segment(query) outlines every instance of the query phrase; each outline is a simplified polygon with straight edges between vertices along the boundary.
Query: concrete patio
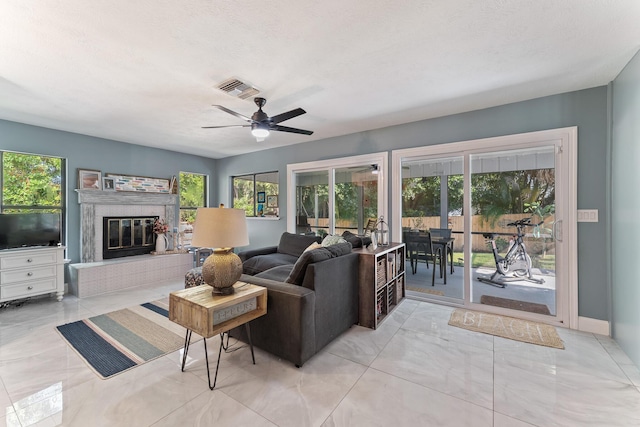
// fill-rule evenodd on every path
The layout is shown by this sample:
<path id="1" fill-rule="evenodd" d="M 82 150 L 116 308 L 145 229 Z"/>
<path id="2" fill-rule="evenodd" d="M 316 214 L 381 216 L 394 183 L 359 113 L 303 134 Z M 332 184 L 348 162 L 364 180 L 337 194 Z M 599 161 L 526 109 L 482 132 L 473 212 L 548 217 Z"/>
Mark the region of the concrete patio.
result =
<path id="1" fill-rule="evenodd" d="M 485 295 L 514 300 L 546 305 L 552 315 L 556 315 L 555 272 L 533 268 L 532 272 L 535 278 L 543 278 L 545 283 L 539 284 L 525 280 L 509 281 L 504 288 L 490 285 L 477 280 L 478 276 L 490 276 L 494 270 L 482 267 L 480 268 L 471 268 L 472 281 L 471 286 L 472 302 L 480 303 L 481 296 Z M 416 274 L 412 274 L 410 263 L 406 260 L 406 278 L 407 296 L 423 299 L 429 299 L 438 300 L 444 297 L 428 293 L 422 292 L 418 290 L 433 291 L 441 291 L 446 298 L 463 299 L 463 278 L 467 268 L 461 265 L 454 265 L 454 273 L 450 275 L 450 270 L 447 271 L 447 284 L 445 285 L 443 279 L 439 277 L 439 267 L 436 271 L 435 286 L 431 286 L 433 265 L 426 266 L 424 262 L 418 263 Z"/>

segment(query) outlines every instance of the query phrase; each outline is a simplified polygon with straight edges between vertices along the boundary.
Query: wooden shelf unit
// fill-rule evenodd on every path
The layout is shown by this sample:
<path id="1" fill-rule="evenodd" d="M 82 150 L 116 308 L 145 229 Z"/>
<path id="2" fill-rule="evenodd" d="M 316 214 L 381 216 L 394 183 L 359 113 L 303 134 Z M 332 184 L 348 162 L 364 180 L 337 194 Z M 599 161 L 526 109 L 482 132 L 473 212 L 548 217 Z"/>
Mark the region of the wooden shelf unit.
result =
<path id="1" fill-rule="evenodd" d="M 364 248 L 360 248 L 353 251 L 360 254 L 359 263 L 359 325 L 375 329 L 395 308 L 405 295 L 405 243 L 392 243 L 386 246 L 380 246 L 374 251 Z"/>

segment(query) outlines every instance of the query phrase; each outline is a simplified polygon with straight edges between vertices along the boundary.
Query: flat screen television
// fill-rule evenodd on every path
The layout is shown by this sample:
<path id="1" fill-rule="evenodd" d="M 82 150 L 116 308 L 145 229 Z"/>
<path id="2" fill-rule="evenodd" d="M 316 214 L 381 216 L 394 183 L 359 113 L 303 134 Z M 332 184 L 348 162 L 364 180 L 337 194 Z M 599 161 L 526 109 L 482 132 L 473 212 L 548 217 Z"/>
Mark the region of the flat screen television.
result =
<path id="1" fill-rule="evenodd" d="M 25 247 L 42 246 L 57 246 L 61 240 L 60 215 L 55 213 L 5 213 L 0 215 L 0 250 Z"/>

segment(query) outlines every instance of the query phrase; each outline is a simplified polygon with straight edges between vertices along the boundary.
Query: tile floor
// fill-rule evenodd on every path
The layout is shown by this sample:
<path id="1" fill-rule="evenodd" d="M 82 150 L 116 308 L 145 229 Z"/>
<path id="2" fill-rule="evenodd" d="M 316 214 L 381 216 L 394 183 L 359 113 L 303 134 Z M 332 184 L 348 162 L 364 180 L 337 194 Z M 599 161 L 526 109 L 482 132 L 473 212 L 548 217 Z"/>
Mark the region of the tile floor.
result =
<path id="1" fill-rule="evenodd" d="M 0 426 L 283 426 L 494 426 L 498 427 L 549 426 L 640 426 L 640 372 L 610 337 L 558 329 L 567 349 L 559 350 L 512 341 L 447 326 L 451 308 L 405 299 L 377 331 L 354 326 L 299 369 L 262 351 L 256 350 L 256 365 L 252 365 L 248 347 L 223 356 L 216 390 L 208 390 L 202 345 L 191 346 L 186 372 L 179 371 L 180 350 L 107 380 L 100 380 L 55 332 L 56 325 L 167 296 L 170 291 L 182 288 L 182 283 L 173 282 L 82 299 L 67 295 L 61 304 L 47 297 L 21 306 L 0 309 L 0 409 Z M 218 353 L 215 337 L 208 347 L 213 361 Z"/>

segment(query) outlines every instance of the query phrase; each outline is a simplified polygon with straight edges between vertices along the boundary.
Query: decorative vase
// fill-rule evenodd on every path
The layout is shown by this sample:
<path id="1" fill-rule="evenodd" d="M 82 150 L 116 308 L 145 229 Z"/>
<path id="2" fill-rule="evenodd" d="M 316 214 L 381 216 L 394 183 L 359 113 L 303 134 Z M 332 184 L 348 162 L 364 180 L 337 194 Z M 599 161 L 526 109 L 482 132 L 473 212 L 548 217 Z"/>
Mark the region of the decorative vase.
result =
<path id="1" fill-rule="evenodd" d="M 161 233 L 162 234 L 157 234 L 156 239 L 155 253 L 165 253 L 167 249 L 168 245 L 168 240 L 165 234 Z"/>

